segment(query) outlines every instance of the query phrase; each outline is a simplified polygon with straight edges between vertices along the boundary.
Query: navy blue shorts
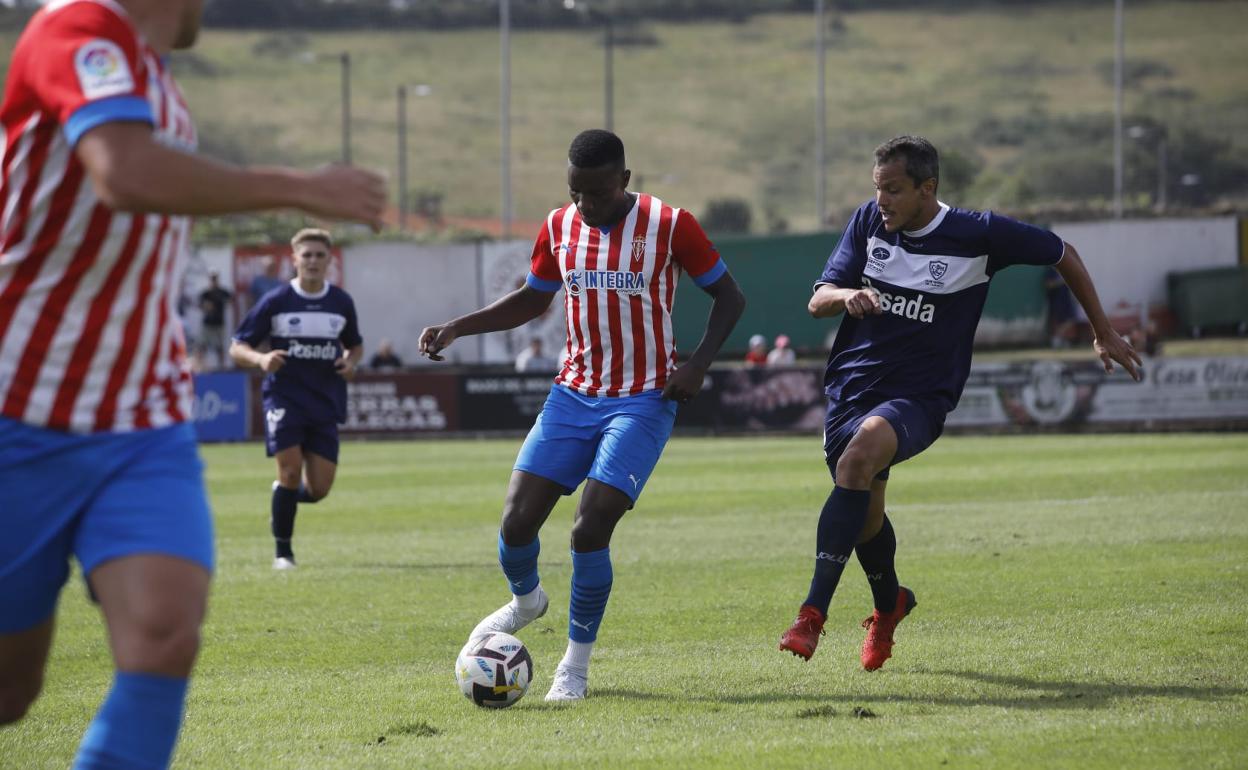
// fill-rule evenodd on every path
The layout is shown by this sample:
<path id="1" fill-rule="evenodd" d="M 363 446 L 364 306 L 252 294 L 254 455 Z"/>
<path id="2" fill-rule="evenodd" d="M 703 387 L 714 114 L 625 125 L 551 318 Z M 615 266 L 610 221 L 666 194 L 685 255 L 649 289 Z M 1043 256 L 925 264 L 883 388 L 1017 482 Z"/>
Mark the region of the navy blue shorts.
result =
<path id="1" fill-rule="evenodd" d="M 941 434 L 947 412 L 942 403 L 931 399 L 894 399 L 882 402 L 839 402 L 830 400 L 825 420 L 824 441 L 825 459 L 835 481 L 835 468 L 842 454 L 865 420 L 872 416 L 879 416 L 888 421 L 897 436 L 898 444 L 896 453 L 890 462 L 889 467 L 917 455 L 931 445 Z M 875 476 L 879 480 L 887 480 L 890 474 L 887 467 Z"/>
<path id="2" fill-rule="evenodd" d="M 677 409 L 676 402 L 664 398 L 657 390 L 626 397 L 589 397 L 560 385 L 554 385 L 517 458 L 514 468 L 557 482 L 570 494 L 588 477 L 609 485 L 625 493 L 635 502 L 654 468 L 671 433 Z"/>
<path id="3" fill-rule="evenodd" d="M 295 446 L 300 446 L 305 455 L 311 453 L 325 458 L 336 464 L 338 460 L 339 447 L 338 428 L 335 421 L 309 420 L 301 411 L 289 408 L 276 402 L 265 401 L 266 438 L 266 455 L 272 457 L 279 451 Z"/>
<path id="4" fill-rule="evenodd" d="M 108 560 L 139 554 L 160 554 L 186 559 L 212 571 L 214 564 L 213 528 L 194 431 L 191 424 L 124 433 L 74 434 L 48 430 L 0 417 L 0 634 L 28 630 L 51 616 L 69 572 L 69 558 L 76 557 L 85 576 Z"/>

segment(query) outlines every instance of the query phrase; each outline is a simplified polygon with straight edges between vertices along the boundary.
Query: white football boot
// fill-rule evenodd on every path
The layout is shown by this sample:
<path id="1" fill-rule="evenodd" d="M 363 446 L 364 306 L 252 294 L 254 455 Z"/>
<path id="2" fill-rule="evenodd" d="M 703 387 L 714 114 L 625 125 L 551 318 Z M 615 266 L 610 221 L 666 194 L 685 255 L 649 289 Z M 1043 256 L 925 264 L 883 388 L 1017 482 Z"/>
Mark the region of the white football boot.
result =
<path id="1" fill-rule="evenodd" d="M 296 569 L 297 566 L 295 562 L 292 558 L 280 557 L 276 557 L 273 562 L 273 569 L 277 571 L 287 571 Z"/>
<path id="2" fill-rule="evenodd" d="M 545 697 L 546 702 L 570 702 L 582 700 L 586 698 L 588 686 L 588 679 L 587 672 L 579 673 L 568 667 L 559 666 L 556 670 L 551 687 Z"/>
<path id="3" fill-rule="evenodd" d="M 514 597 L 509 603 L 503 606 L 480 621 L 470 634 L 469 640 L 477 638 L 486 634 L 500 632 L 514 635 L 518 631 L 545 614 L 549 605 L 549 598 L 540 585 L 535 589 L 538 593 L 538 603 L 535 608 L 523 609 L 519 607 Z"/>

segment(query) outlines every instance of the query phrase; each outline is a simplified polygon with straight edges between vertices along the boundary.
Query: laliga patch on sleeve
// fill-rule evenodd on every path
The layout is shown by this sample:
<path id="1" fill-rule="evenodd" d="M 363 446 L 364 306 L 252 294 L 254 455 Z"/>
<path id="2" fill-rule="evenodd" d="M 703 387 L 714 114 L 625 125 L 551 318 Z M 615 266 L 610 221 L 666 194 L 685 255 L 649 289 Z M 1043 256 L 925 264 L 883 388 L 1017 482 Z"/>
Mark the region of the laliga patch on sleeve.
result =
<path id="1" fill-rule="evenodd" d="M 75 54 L 75 68 L 83 94 L 89 101 L 111 96 L 132 93 L 135 89 L 135 82 L 125 55 L 120 46 L 111 40 L 96 39 L 81 45 Z"/>

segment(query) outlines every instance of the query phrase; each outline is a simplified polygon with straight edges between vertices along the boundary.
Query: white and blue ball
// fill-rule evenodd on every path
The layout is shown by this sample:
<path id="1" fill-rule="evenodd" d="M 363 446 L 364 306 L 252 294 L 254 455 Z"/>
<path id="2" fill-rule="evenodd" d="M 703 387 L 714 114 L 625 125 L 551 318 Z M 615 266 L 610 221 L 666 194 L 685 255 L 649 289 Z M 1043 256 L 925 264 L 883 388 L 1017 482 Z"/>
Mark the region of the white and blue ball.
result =
<path id="1" fill-rule="evenodd" d="M 461 651 L 455 664 L 455 677 L 462 693 L 476 705 L 487 708 L 504 708 L 512 705 L 521 699 L 527 690 L 532 678 L 532 661 L 528 650 L 520 640 L 506 633 L 494 632 L 472 639 Z"/>

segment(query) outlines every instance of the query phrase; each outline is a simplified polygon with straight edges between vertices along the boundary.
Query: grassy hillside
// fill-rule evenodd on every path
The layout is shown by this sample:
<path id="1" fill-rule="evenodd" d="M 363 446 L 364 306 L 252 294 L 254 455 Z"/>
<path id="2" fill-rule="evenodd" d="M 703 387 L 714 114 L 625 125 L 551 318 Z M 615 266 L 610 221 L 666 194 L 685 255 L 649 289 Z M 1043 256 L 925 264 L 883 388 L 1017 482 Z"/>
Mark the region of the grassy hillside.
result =
<path id="1" fill-rule="evenodd" d="M 1113 105 L 1108 70 L 1113 52 L 1112 3 L 1019 10 L 978 9 L 956 14 L 857 12 L 836 17 L 828 57 L 828 203 L 836 221 L 870 192 L 870 149 L 897 132 L 922 132 L 981 172 L 974 184 L 945 194 L 970 205 L 1011 205 L 1027 145 L 985 144 L 985 126 L 1027 118 L 1042 131 L 1056 119 L 1109 115 Z M 267 34 L 209 30 L 194 54 L 179 57 L 180 76 L 208 146 L 240 159 L 313 163 L 335 159 L 340 153 L 339 51 L 353 55 L 354 152 L 357 162 L 396 172 L 396 87 L 402 83 L 429 83 L 432 94 L 410 98 L 410 188 L 441 192 L 446 214 L 496 216 L 499 210 L 499 60 L 497 31 Z M 752 201 L 756 229 L 766 228 L 769 208 L 796 230 L 814 227 L 814 28 L 808 15 L 771 15 L 744 24 L 652 25 L 643 30 L 654 43 L 616 48 L 616 129 L 626 138 L 637 185 L 701 213 L 712 198 L 737 195 Z M 1127 95 L 1127 112 L 1172 127 L 1191 126 L 1232 145 L 1235 156 L 1248 162 L 1248 46 L 1242 45 L 1246 2 L 1132 2 L 1128 18 L 1128 57 L 1138 73 Z M 589 30 L 515 33 L 513 40 L 513 178 L 517 219 L 535 220 L 564 199 L 562 161 L 570 136 L 603 120 L 601 36 Z M 1132 141 L 1129 191 L 1143 203 L 1155 183 L 1151 150 Z M 1113 181 L 1098 164 L 1091 172 L 1109 195 Z"/>

